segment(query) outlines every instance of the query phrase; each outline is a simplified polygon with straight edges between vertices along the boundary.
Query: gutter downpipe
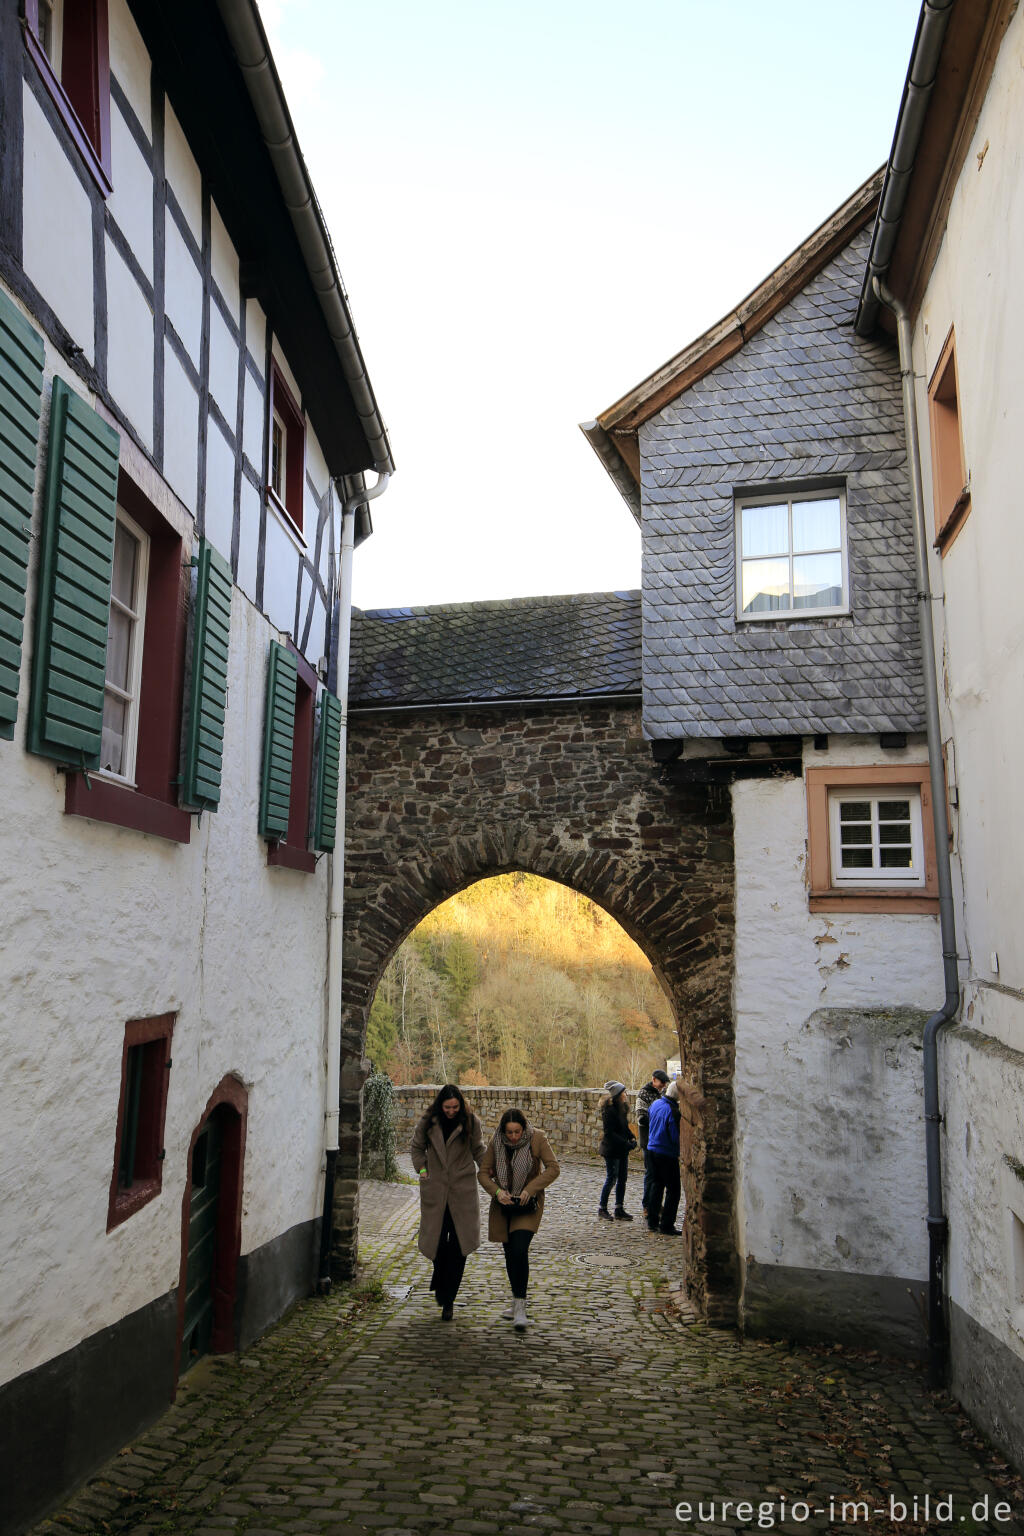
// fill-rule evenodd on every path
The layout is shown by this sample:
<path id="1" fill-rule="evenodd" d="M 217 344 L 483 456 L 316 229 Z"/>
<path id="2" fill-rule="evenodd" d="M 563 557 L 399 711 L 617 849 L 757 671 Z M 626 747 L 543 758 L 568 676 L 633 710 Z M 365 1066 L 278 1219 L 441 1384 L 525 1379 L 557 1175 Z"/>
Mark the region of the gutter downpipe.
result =
<path id="1" fill-rule="evenodd" d="M 912 358 L 912 329 L 906 308 L 877 276 L 871 281 L 875 294 L 896 315 L 904 414 L 909 458 L 917 580 L 917 595 L 924 678 L 926 727 L 934 825 L 945 997 L 942 1006 L 927 1019 L 923 1034 L 929 1254 L 928 1329 L 929 1382 L 933 1388 L 945 1386 L 948 1354 L 948 1335 L 944 1301 L 944 1274 L 948 1224 L 943 1205 L 940 1130 L 943 1118 L 939 1106 L 937 1035 L 951 1021 L 961 1005 L 950 860 L 945 776 L 942 756 L 937 677 L 920 456 Z"/>
<path id="2" fill-rule="evenodd" d="M 341 1043 L 342 955 L 347 725 L 351 644 L 352 578 L 357 508 L 384 494 L 390 479 L 390 472 L 382 472 L 374 487 L 362 489 L 343 501 L 336 589 L 338 593 L 338 653 L 336 687 L 341 709 L 336 847 L 331 855 L 328 937 L 327 1062 L 326 1073 L 324 1131 L 325 1171 L 317 1292 L 326 1295 L 331 1289 L 330 1256 L 333 1233 L 333 1203 L 339 1144 Z"/>

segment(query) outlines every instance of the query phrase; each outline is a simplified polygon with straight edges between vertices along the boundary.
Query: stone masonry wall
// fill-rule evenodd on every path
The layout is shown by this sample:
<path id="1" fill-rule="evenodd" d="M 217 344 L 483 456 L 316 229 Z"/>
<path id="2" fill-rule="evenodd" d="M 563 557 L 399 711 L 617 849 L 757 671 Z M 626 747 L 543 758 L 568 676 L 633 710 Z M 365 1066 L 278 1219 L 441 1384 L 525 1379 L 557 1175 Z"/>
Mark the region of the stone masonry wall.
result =
<path id="1" fill-rule="evenodd" d="M 341 1122 L 332 1270 L 340 1278 L 354 1272 L 357 1245 L 361 1088 L 369 1065 L 364 1056 L 365 1022 L 381 974 L 400 943 L 435 906 L 480 879 L 520 869 L 560 882 L 601 904 L 646 952 L 677 1019 L 684 1078 L 700 1086 L 707 1104 L 698 1118 L 684 1126 L 685 1264 L 691 1294 L 713 1322 L 729 1325 L 736 1319 L 739 1272 L 735 1216 L 733 963 L 734 879 L 731 808 L 727 789 L 668 782 L 654 763 L 641 729 L 640 704 L 591 701 L 573 704 L 360 713 L 354 700 L 348 718 Z"/>
<path id="2" fill-rule="evenodd" d="M 485 1088 L 467 1087 L 462 1090 L 468 1106 L 480 1117 L 486 1138 L 493 1133 L 504 1110 L 513 1106 L 521 1108 L 532 1126 L 545 1132 L 556 1155 L 567 1154 L 597 1157 L 602 1128 L 598 1106 L 603 1091 L 566 1087 L 533 1087 L 492 1086 Z M 396 1087 L 397 1140 L 399 1152 L 406 1150 L 417 1122 L 433 1101 L 439 1086 L 416 1085 Z"/>

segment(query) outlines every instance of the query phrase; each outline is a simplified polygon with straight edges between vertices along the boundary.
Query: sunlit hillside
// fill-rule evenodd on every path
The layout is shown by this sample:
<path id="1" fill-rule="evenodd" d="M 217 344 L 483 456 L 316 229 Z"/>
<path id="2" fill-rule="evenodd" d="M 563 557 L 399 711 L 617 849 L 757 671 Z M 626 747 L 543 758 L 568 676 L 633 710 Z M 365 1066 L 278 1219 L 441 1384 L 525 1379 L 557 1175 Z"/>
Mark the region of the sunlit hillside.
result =
<path id="1" fill-rule="evenodd" d="M 481 882 L 436 908 L 401 947 L 385 973 L 371 1011 L 366 1051 L 400 1083 L 455 1080 L 468 1085 L 598 1085 L 612 1076 L 635 1088 L 677 1048 L 670 1007 L 641 950 L 601 908 L 565 887 L 529 874 L 516 873 Z"/>

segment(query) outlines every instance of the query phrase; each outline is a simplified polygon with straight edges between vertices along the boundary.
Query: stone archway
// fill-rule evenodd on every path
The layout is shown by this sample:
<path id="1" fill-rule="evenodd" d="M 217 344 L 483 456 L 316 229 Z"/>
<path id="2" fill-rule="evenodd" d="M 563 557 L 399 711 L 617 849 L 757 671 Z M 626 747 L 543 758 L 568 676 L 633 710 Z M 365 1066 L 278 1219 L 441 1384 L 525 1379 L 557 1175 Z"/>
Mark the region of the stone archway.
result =
<path id="1" fill-rule="evenodd" d="M 602 906 L 646 952 L 676 1014 L 685 1077 L 700 1084 L 707 1102 L 698 1122 L 684 1128 L 685 1258 L 690 1292 L 713 1323 L 735 1322 L 739 1270 L 735 1234 L 732 973 L 733 969 L 734 881 L 731 815 L 727 789 L 665 783 L 642 737 L 638 705 L 594 702 L 532 706 L 529 714 L 504 708 L 355 713 L 349 716 L 342 1042 L 341 1140 L 331 1267 L 338 1278 L 352 1274 L 355 1261 L 360 1110 L 366 1019 L 381 974 L 400 943 L 436 905 L 478 880 L 514 870 L 528 871 L 571 887 Z"/>

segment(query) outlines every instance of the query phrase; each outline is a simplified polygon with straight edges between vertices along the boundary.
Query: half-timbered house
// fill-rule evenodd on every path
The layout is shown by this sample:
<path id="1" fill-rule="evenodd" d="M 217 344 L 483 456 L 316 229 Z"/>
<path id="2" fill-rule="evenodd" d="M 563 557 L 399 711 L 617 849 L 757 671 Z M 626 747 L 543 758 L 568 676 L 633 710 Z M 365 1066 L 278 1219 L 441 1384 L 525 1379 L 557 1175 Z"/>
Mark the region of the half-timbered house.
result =
<path id="1" fill-rule="evenodd" d="M 163 1408 L 192 1360 L 251 1339 L 313 1283 L 324 1189 L 327 1032 L 331 858 L 336 836 L 340 715 L 335 668 L 344 517 L 365 536 L 364 472 L 390 473 L 391 458 L 329 242 L 253 0 L 1 0 L 0 31 L 0 785 L 4 806 L 0 882 L 5 938 L 0 950 L 3 1307 L 0 1313 L 0 1434 L 5 1529 L 18 1529 Z"/>

